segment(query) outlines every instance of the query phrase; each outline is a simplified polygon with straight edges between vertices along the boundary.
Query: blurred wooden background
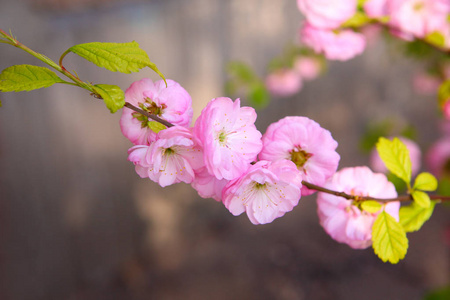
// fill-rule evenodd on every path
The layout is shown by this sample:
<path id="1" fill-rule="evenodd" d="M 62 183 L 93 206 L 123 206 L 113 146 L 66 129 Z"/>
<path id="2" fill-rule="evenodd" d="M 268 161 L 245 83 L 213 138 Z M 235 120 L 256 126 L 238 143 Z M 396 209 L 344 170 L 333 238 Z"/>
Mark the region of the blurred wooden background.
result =
<path id="1" fill-rule="evenodd" d="M 135 175 L 134 168 L 126 159 L 130 143 L 121 135 L 118 121 L 121 113 L 111 115 L 102 103 L 80 89 L 68 86 L 55 86 L 48 89 L 30 92 L 0 94 L 3 105 L 0 113 L 0 300 L 152 299 L 421 299 L 426 291 L 450 282 L 449 250 L 442 241 L 443 227 L 449 219 L 449 210 L 440 206 L 421 232 L 410 234 L 410 249 L 405 260 L 394 266 L 380 262 L 370 250 L 356 251 L 330 240 L 318 223 L 314 196 L 305 197 L 294 211 L 270 225 L 252 226 L 246 216 L 234 217 L 220 204 L 210 199 L 201 199 L 188 185 L 180 184 L 164 189 Z M 60 54 L 73 45 L 92 41 L 125 42 L 136 40 L 167 77 L 181 83 L 193 97 L 196 117 L 210 99 L 223 95 L 226 62 L 237 59 L 247 62 L 262 74 L 269 59 L 281 52 L 286 43 L 295 41 L 301 17 L 294 0 L 188 0 L 130 1 L 2 0 L 0 4 L 0 28 L 11 31 L 24 44 L 57 60 Z M 366 124 L 390 116 L 413 124 L 418 131 L 419 142 L 426 147 L 439 136 L 435 123 L 436 109 L 434 98 L 414 95 L 411 86 L 411 75 L 421 67 L 389 51 L 385 44 L 379 42 L 353 61 L 331 64 L 328 73 L 318 80 L 306 84 L 301 93 L 288 99 L 275 99 L 267 109 L 258 112 L 257 126 L 263 132 L 268 125 L 287 115 L 302 115 L 312 118 L 331 131 L 339 146 L 342 167 L 368 164 L 368 158 L 359 152 L 357 145 Z M 112 73 L 98 68 L 73 55 L 65 58 L 66 69 L 75 69 L 81 78 L 96 83 L 116 84 L 126 89 L 130 83 L 143 77 L 158 79 L 149 69 L 130 75 Z M 43 64 L 27 54 L 0 43 L 0 69 L 15 64 Z"/>

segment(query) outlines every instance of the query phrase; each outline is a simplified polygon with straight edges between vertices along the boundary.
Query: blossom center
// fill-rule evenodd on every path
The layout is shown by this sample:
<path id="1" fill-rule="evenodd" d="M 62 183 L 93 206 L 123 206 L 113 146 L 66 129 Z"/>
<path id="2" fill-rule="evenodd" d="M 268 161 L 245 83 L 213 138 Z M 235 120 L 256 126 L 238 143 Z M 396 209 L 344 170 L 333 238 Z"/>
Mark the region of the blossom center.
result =
<path id="1" fill-rule="evenodd" d="M 413 7 L 414 11 L 421 11 L 425 6 L 426 5 L 422 2 L 424 1 L 419 1 L 415 3 Z"/>
<path id="2" fill-rule="evenodd" d="M 164 151 L 164 155 L 168 155 L 167 156 L 174 154 L 175 152 L 174 150 L 170 148 L 166 148 Z"/>
<path id="3" fill-rule="evenodd" d="M 311 157 L 312 157 L 312 154 L 300 149 L 300 150 L 297 151 L 295 150 L 291 152 L 291 161 L 292 161 L 296 164 L 299 169 L 303 167 L 307 160 Z"/>
<path id="4" fill-rule="evenodd" d="M 219 131 L 217 135 L 217 138 L 216 138 L 221 146 L 226 146 L 227 142 L 227 137 L 228 135 L 226 131 L 224 130 L 226 129 L 223 129 Z"/>
<path id="5" fill-rule="evenodd" d="M 164 109 L 168 107 L 164 104 L 163 103 L 160 107 L 148 97 L 146 97 L 144 102 L 139 102 L 138 104 L 140 108 L 144 111 L 157 116 L 161 116 L 163 114 L 164 110 Z M 140 113 L 136 112 L 135 111 L 132 115 L 134 118 L 141 122 L 141 128 L 143 128 L 150 127 L 148 117 Z"/>

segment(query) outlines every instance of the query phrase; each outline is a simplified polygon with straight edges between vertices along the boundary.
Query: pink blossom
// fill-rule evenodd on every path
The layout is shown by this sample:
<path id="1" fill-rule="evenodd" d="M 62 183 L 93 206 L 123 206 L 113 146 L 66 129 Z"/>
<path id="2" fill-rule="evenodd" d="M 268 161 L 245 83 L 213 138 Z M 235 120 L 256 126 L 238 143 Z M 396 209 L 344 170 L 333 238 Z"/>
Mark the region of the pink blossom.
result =
<path id="1" fill-rule="evenodd" d="M 444 176 L 450 176 L 450 136 L 446 136 L 433 144 L 429 149 L 426 156 L 426 161 L 429 169 L 435 176 L 440 178 Z"/>
<path id="2" fill-rule="evenodd" d="M 266 77 L 265 84 L 270 93 L 277 96 L 286 97 L 293 95 L 297 93 L 301 90 L 302 86 L 302 79 L 300 75 L 295 70 L 289 69 L 280 69 L 270 74 Z"/>
<path id="3" fill-rule="evenodd" d="M 206 167 L 209 173 L 214 175 L 218 179 L 223 179 L 231 180 L 239 176 L 247 170 L 253 160 L 254 161 L 262 146 L 261 138 L 261 134 L 256 128 L 254 124 L 257 116 L 255 110 L 250 107 L 240 107 L 240 100 L 238 99 L 234 102 L 229 98 L 221 97 L 211 100 L 201 113 L 195 124 L 194 131 L 194 135 L 203 148 Z"/>
<path id="4" fill-rule="evenodd" d="M 334 29 L 339 27 L 344 22 L 355 14 L 357 6 L 357 0 L 297 0 L 297 3 L 300 10 L 304 15 L 310 24 L 317 28 L 330 29 Z"/>
<path id="5" fill-rule="evenodd" d="M 443 31 L 447 25 L 447 16 L 450 12 L 450 2 L 447 0 L 390 0 L 388 3 L 388 10 L 390 18 L 389 25 L 407 34 L 411 34 L 422 39 L 435 31 Z"/>
<path id="6" fill-rule="evenodd" d="M 209 173 L 206 167 L 202 167 L 199 171 L 196 171 L 195 179 L 191 184 L 192 186 L 198 193 L 202 198 L 212 198 L 218 201 L 222 201 L 222 193 L 223 189 L 229 181 L 225 179 L 218 179 L 213 175 Z"/>
<path id="7" fill-rule="evenodd" d="M 321 192 L 317 196 L 318 212 L 320 223 L 325 230 L 332 238 L 341 243 L 345 243 L 355 249 L 363 249 L 371 246 L 372 227 L 376 217 L 380 212 L 372 213 L 362 211 L 349 200 L 344 198 Z M 393 198 L 397 197 L 397 193 L 393 184 L 389 182 L 384 174 L 374 173 L 367 167 L 356 167 L 352 168 L 345 168 L 333 175 L 326 183 L 324 187 L 337 191 L 341 191 L 351 195 L 368 196 L 379 198 Z M 390 202 L 384 206 L 384 210 L 392 216 L 398 221 L 400 202 Z"/>
<path id="8" fill-rule="evenodd" d="M 366 44 L 364 35 L 355 32 L 351 30 L 342 30 L 338 32 L 316 28 L 306 23 L 300 31 L 300 38 L 305 45 L 312 48 L 317 53 L 323 53 L 327 59 L 334 60 L 339 60 L 343 61 L 348 60 L 363 52 Z"/>
<path id="9" fill-rule="evenodd" d="M 286 117 L 270 125 L 263 137 L 263 148 L 258 157 L 263 160 L 275 161 L 285 159 L 293 161 L 302 174 L 303 180 L 313 184 L 322 185 L 337 169 L 340 158 L 339 154 L 335 150 L 338 144 L 332 137 L 330 132 L 311 119 L 304 117 Z M 304 186 L 302 188 L 302 195 L 308 195 L 315 192 Z"/>
<path id="10" fill-rule="evenodd" d="M 412 175 L 417 175 L 421 167 L 421 155 L 422 157 L 421 151 L 418 145 L 413 141 L 404 137 L 399 137 L 400 141 L 404 143 L 409 151 L 409 155 L 411 160 L 412 168 Z M 375 172 L 386 173 L 388 172 L 387 168 L 378 154 L 377 149 L 372 149 L 370 157 L 370 166 Z"/>
<path id="11" fill-rule="evenodd" d="M 321 62 L 318 58 L 312 57 L 301 56 L 294 60 L 294 68 L 300 75 L 304 80 L 312 80 L 318 77 L 320 73 L 322 70 L 322 64 Z"/>
<path id="12" fill-rule="evenodd" d="M 301 183 L 302 179 L 300 173 L 292 162 L 287 160 L 281 160 L 276 162 L 260 161 L 250 167 L 247 172 L 240 177 L 229 182 L 226 186 L 223 192 L 223 202 L 232 214 L 236 216 L 246 211 L 248 217 L 253 224 L 264 224 L 272 222 L 274 219 L 282 216 L 287 212 L 291 211 L 298 203 L 301 196 Z"/>
<path id="13" fill-rule="evenodd" d="M 387 15 L 388 14 L 387 9 L 387 0 L 369 0 L 365 2 L 363 6 L 366 13 L 369 17 L 376 18 L 382 17 Z"/>
<path id="14" fill-rule="evenodd" d="M 132 83 L 125 93 L 125 101 L 126 101 L 173 124 L 181 126 L 188 127 L 192 120 L 193 111 L 191 98 L 187 91 L 176 82 L 172 80 L 167 79 L 167 88 L 163 80 L 153 82 L 151 79 L 146 78 Z M 120 124 L 122 132 L 132 143 L 139 145 L 148 145 L 156 139 L 156 134 L 149 126 L 149 120 L 145 116 L 125 107 L 123 109 Z"/>
<path id="15" fill-rule="evenodd" d="M 138 145 L 129 149 L 129 160 L 135 164 L 136 172 L 143 178 L 147 177 L 158 183 L 163 187 L 180 182 L 191 183 L 195 177 L 195 171 L 204 166 L 201 149 L 195 143 L 192 135 L 189 129 L 179 126 L 174 126 L 159 132 L 156 137 L 156 141 L 152 142 L 150 146 L 144 145 Z"/>

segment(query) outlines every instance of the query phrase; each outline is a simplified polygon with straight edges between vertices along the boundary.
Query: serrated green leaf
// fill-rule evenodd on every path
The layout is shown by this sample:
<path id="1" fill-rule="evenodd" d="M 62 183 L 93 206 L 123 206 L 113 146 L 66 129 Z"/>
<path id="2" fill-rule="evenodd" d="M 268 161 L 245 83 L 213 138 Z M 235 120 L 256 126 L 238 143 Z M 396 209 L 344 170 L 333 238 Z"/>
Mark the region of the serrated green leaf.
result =
<path id="1" fill-rule="evenodd" d="M 48 69 L 44 67 L 37 66 L 31 65 L 14 65 L 3 70 L 0 76 L 0 91 L 5 92 L 10 92 L 29 91 L 42 88 L 49 87 L 56 83 L 63 82 L 55 73 Z"/>
<path id="2" fill-rule="evenodd" d="M 432 201 L 430 206 L 427 208 L 422 207 L 413 202 L 411 205 L 401 207 L 399 213 L 400 223 L 406 232 L 413 232 L 419 230 L 423 225 L 431 216 L 433 212 L 436 202 Z"/>
<path id="3" fill-rule="evenodd" d="M 384 211 L 377 216 L 372 229 L 372 238 L 374 251 L 383 262 L 389 262 L 394 264 L 405 257 L 408 247 L 408 240 L 405 232 L 400 224 L 390 215 Z"/>
<path id="4" fill-rule="evenodd" d="M 424 208 L 428 208 L 429 207 L 431 202 L 430 199 L 429 195 L 427 193 L 420 191 L 416 190 L 411 194 L 414 200 L 414 203 Z"/>
<path id="5" fill-rule="evenodd" d="M 435 31 L 430 34 L 429 34 L 425 37 L 425 41 L 426 41 L 429 43 L 438 47 L 442 47 L 445 46 L 445 38 L 443 34 L 438 31 Z"/>
<path id="6" fill-rule="evenodd" d="M 156 121 L 150 121 L 147 123 L 149 128 L 154 132 L 157 133 L 167 128 L 166 126 Z"/>
<path id="7" fill-rule="evenodd" d="M 434 176 L 430 173 L 426 172 L 422 172 L 416 177 L 415 182 L 413 188 L 416 189 L 424 191 L 434 191 L 436 190 L 438 186 L 438 182 L 435 176 Z"/>
<path id="8" fill-rule="evenodd" d="M 411 179 L 411 162 L 409 154 L 409 151 L 404 143 L 403 143 L 397 138 L 395 138 L 391 141 L 385 138 L 381 137 L 376 145 L 379 155 L 385 164 L 389 171 L 390 171 L 408 184 L 410 183 Z"/>
<path id="9" fill-rule="evenodd" d="M 125 73 L 138 72 L 141 68 L 149 67 L 165 80 L 164 76 L 158 69 L 155 64 L 151 62 L 146 52 L 140 48 L 137 42 L 134 41 L 129 43 L 107 43 L 95 42 L 75 45 L 67 50 L 70 51 L 101 67 L 103 67 L 111 71 Z"/>
<path id="10" fill-rule="evenodd" d="M 378 203 L 380 202 L 369 200 L 371 201 L 363 201 L 361 204 L 361 208 L 365 211 L 371 213 L 375 213 L 379 211 L 382 208 L 382 204 Z"/>
<path id="11" fill-rule="evenodd" d="M 100 84 L 98 84 L 93 86 L 95 92 L 97 92 L 102 98 L 109 110 L 113 113 L 122 108 L 125 104 L 125 99 L 124 92 L 118 86 L 114 85 Z"/>

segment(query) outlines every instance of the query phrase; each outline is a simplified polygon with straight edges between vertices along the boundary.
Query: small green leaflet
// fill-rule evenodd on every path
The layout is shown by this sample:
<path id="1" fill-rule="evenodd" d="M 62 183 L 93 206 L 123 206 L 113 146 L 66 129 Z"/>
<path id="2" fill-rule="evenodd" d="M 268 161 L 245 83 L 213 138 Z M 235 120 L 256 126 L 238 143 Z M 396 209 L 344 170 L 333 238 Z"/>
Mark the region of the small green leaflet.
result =
<path id="1" fill-rule="evenodd" d="M 430 205 L 430 198 L 428 194 L 424 192 L 416 190 L 414 190 L 411 194 L 414 200 L 414 203 L 424 208 L 428 208 Z"/>
<path id="2" fill-rule="evenodd" d="M 419 230 L 423 225 L 431 216 L 433 212 L 436 202 L 432 201 L 429 207 L 427 208 L 422 207 L 413 202 L 411 205 L 406 206 L 402 206 L 399 213 L 400 223 L 406 232 L 411 232 Z"/>
<path id="3" fill-rule="evenodd" d="M 369 200 L 371 201 L 363 201 L 361 204 L 361 208 L 365 211 L 369 212 L 370 213 L 375 213 L 379 211 L 382 207 L 382 204 L 378 203 L 380 202 Z"/>
<path id="4" fill-rule="evenodd" d="M 156 121 L 148 121 L 148 126 L 153 132 L 157 133 L 162 130 L 166 129 L 168 128 L 164 125 Z"/>
<path id="5" fill-rule="evenodd" d="M 372 229 L 372 238 L 374 251 L 383 262 L 389 262 L 394 264 L 405 257 L 408 246 L 408 240 L 405 232 L 400 224 L 390 215 L 384 211 L 377 216 Z"/>
<path id="6" fill-rule="evenodd" d="M 445 38 L 443 34 L 438 31 L 435 31 L 430 34 L 426 36 L 425 37 L 425 41 L 427 41 L 429 43 L 438 47 L 444 47 L 445 45 Z"/>
<path id="7" fill-rule="evenodd" d="M 376 145 L 379 155 L 385 164 L 389 171 L 390 171 L 408 184 L 410 183 L 411 177 L 411 162 L 408 149 L 405 144 L 401 142 L 398 138 L 395 138 L 391 141 L 385 138 L 381 137 Z"/>
<path id="8" fill-rule="evenodd" d="M 129 43 L 105 43 L 97 42 L 81 44 L 76 45 L 70 48 L 65 52 L 70 51 L 101 67 L 103 67 L 111 71 L 125 73 L 138 72 L 141 68 L 149 67 L 165 80 L 164 76 L 158 69 L 155 64 L 151 62 L 146 52 L 140 48 L 137 42 L 134 41 Z"/>
<path id="9" fill-rule="evenodd" d="M 416 189 L 424 191 L 434 191 L 437 189 L 438 185 L 437 179 L 431 174 L 427 172 L 421 172 L 416 178 L 413 188 Z"/>
<path id="10" fill-rule="evenodd" d="M 352 27 L 357 28 L 362 26 L 365 25 L 371 21 L 371 20 L 365 13 L 358 11 L 350 18 L 341 25 L 343 27 Z"/>
<path id="11" fill-rule="evenodd" d="M 60 83 L 64 81 L 58 77 L 55 73 L 48 69 L 44 67 L 37 66 L 31 65 L 14 65 L 3 70 L 0 76 L 0 91 L 5 92 L 10 92 L 29 91 L 42 88 L 49 87 L 56 83 Z"/>
<path id="12" fill-rule="evenodd" d="M 450 79 L 445 80 L 440 86 L 438 90 L 438 99 L 439 105 L 443 106 L 450 96 Z"/>
<path id="13" fill-rule="evenodd" d="M 103 99 L 106 105 L 111 112 L 112 113 L 114 113 L 125 105 L 125 98 L 124 93 L 119 87 L 115 85 L 98 84 L 93 86 L 94 91 L 100 95 Z"/>

